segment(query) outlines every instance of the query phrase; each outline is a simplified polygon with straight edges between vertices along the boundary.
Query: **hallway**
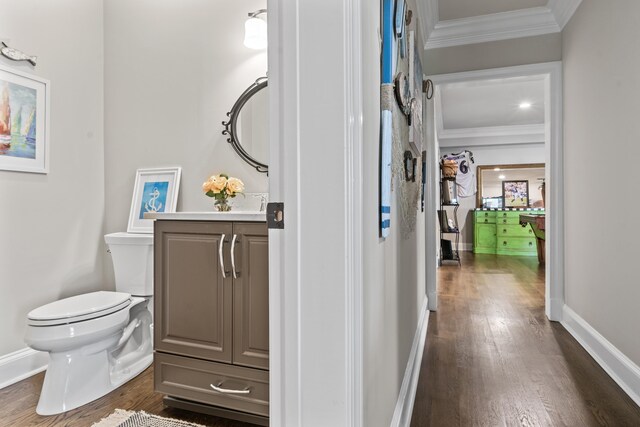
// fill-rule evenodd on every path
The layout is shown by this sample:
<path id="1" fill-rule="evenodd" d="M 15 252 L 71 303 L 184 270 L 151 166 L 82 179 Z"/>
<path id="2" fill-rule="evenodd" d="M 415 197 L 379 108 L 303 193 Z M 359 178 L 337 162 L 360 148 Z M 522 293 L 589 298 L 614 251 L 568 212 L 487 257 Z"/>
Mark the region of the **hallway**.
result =
<path id="1" fill-rule="evenodd" d="M 640 426 L 640 409 L 634 403 L 559 323 L 549 322 L 544 313 L 544 269 L 539 267 L 536 258 L 478 255 L 463 251 L 462 268 L 450 262 L 439 269 L 439 310 L 430 314 L 426 346 L 422 363 L 411 426 L 488 426 Z"/>

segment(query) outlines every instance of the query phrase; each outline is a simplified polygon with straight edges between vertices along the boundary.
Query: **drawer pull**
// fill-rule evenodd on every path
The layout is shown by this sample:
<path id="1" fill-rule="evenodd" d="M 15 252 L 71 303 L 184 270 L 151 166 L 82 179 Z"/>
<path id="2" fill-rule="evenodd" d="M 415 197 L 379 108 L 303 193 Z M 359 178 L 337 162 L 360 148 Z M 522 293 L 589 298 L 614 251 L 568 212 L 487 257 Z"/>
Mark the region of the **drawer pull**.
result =
<path id="1" fill-rule="evenodd" d="M 485 219 L 484 222 L 487 223 L 488 223 L 488 219 Z"/>
<path id="2" fill-rule="evenodd" d="M 506 246 L 507 245 L 507 241 L 503 241 L 503 246 Z"/>
<path id="3" fill-rule="evenodd" d="M 533 244 L 533 242 L 529 242 L 529 243 L 530 248 Z"/>
<path id="4" fill-rule="evenodd" d="M 503 229 L 503 233 L 505 233 L 506 235 L 507 231 L 506 229 L 505 229 Z"/>
<path id="5" fill-rule="evenodd" d="M 506 218 L 505 220 L 504 218 L 503 223 L 506 224 L 507 222 Z"/>
<path id="6" fill-rule="evenodd" d="M 238 394 L 247 395 L 251 393 L 250 387 L 248 386 L 244 389 L 240 390 L 234 389 L 228 389 L 220 387 L 223 383 L 222 381 L 217 384 L 218 385 L 210 384 L 210 385 L 212 389 L 218 392 L 226 394 Z"/>
<path id="7" fill-rule="evenodd" d="M 532 234 L 532 230 L 530 228 L 529 230 L 529 234 Z"/>

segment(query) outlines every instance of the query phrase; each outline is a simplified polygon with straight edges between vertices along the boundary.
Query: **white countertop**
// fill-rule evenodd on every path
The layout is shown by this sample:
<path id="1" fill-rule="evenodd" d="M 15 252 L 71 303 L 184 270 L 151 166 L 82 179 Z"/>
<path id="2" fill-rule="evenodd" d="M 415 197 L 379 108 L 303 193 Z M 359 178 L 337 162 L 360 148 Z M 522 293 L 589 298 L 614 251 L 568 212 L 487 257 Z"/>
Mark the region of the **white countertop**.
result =
<path id="1" fill-rule="evenodd" d="M 144 213 L 144 219 L 169 220 L 182 220 L 205 221 L 235 221 L 258 222 L 266 222 L 266 212 L 250 211 L 232 211 L 228 212 L 186 212 L 164 213 Z"/>

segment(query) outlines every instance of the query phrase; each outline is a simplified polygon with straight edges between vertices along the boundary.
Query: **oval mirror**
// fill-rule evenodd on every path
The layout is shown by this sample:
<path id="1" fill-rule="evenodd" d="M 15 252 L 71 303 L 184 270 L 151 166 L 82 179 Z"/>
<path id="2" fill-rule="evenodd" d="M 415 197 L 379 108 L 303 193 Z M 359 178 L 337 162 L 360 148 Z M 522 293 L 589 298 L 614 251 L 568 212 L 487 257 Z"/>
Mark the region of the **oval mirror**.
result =
<path id="1" fill-rule="evenodd" d="M 259 172 L 268 173 L 268 166 L 266 162 L 268 158 L 268 102 L 267 77 L 261 77 L 244 91 L 227 114 L 230 120 L 221 122 L 225 127 L 221 134 L 229 136 L 227 140 L 242 159 L 248 163 Z"/>

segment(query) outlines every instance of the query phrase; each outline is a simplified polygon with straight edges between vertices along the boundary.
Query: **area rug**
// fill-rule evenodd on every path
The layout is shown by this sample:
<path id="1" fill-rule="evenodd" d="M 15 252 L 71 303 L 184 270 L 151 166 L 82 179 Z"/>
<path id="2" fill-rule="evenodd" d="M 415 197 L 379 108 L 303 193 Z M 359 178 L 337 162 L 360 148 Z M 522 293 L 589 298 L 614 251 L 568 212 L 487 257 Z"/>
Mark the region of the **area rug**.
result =
<path id="1" fill-rule="evenodd" d="M 116 409 L 115 412 L 98 422 L 93 424 L 92 427 L 205 427 L 201 425 L 173 419 L 165 418 L 150 414 L 143 411 L 129 411 L 118 409 Z"/>

